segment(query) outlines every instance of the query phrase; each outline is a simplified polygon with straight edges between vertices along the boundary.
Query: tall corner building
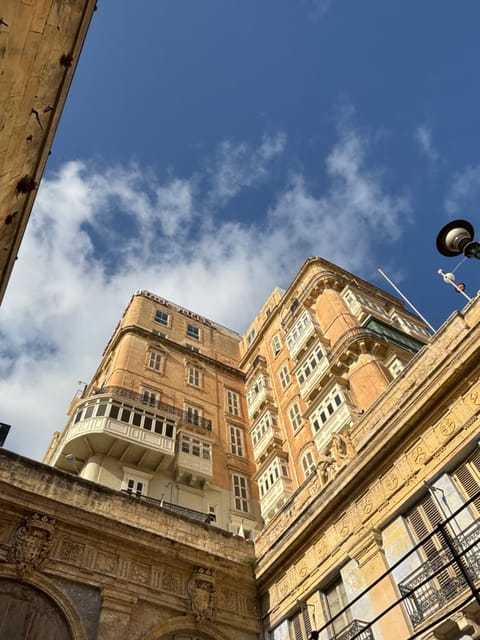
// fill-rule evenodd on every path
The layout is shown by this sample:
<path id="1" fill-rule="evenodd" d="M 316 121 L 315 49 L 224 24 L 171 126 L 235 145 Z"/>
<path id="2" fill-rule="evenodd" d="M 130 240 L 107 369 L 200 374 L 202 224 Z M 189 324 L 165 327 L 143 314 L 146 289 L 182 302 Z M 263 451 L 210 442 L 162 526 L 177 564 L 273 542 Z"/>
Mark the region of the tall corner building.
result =
<path id="1" fill-rule="evenodd" d="M 213 640 L 404 640 L 474 640 L 480 637 L 480 301 L 478 295 L 430 336 L 424 323 L 408 312 L 397 299 L 320 257 L 307 259 L 286 292 L 275 288 L 243 336 L 145 290 L 135 293 L 111 338 L 91 382 L 73 399 L 64 431 L 56 434 L 42 464 L 0 450 L 0 612 L 0 636 L 15 640 Z"/>
<path id="2" fill-rule="evenodd" d="M 429 338 L 425 324 L 407 312 L 397 299 L 318 257 L 307 260 L 287 291 L 275 288 L 243 336 L 145 290 L 135 293 L 106 348 L 99 367 L 79 398 L 74 398 L 64 432 L 56 435 L 44 462 L 109 487 L 149 498 L 174 511 L 181 511 L 252 540 L 319 466 L 323 466 L 333 437 L 340 457 L 350 451 L 349 431 Z"/>

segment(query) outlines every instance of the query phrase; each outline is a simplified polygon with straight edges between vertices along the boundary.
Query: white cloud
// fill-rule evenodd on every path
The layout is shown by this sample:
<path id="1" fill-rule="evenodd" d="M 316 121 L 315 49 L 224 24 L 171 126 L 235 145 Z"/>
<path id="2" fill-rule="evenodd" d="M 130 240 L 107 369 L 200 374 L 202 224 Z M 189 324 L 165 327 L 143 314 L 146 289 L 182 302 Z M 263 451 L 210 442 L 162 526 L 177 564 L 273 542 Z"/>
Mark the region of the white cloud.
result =
<path id="1" fill-rule="evenodd" d="M 425 125 L 422 125 L 417 128 L 415 132 L 415 138 L 420 147 L 421 150 L 425 155 L 430 162 L 434 163 L 439 159 L 439 155 L 433 145 L 431 128 Z"/>
<path id="2" fill-rule="evenodd" d="M 252 187 L 266 178 L 270 162 L 284 151 L 286 143 L 285 133 L 279 132 L 273 136 L 265 135 L 259 147 L 255 149 L 252 145 L 245 143 L 234 143 L 230 141 L 224 141 L 219 147 L 216 160 L 211 173 L 212 177 L 209 198 L 213 204 L 223 204 L 235 197 L 243 188 Z"/>
<path id="3" fill-rule="evenodd" d="M 465 168 L 463 172 L 455 176 L 446 199 L 445 207 L 448 213 L 452 216 L 469 217 L 470 213 L 478 209 L 478 203 L 480 199 L 480 165 L 475 166 L 469 166 Z"/>
<path id="4" fill-rule="evenodd" d="M 375 244 L 397 239 L 411 207 L 404 197 L 387 195 L 379 173 L 367 168 L 368 140 L 346 127 L 326 160 L 327 190 L 318 196 L 301 175 L 293 174 L 281 193 L 274 195 L 268 212 L 257 212 L 256 224 L 225 221 L 211 208 L 212 192 L 207 185 L 217 185 L 217 203 L 267 179 L 271 160 L 281 155 L 286 143 L 283 134 L 264 138 L 259 146 L 223 144 L 217 154 L 215 174 L 199 174 L 187 179 L 172 176 L 162 184 L 151 171 L 136 166 L 99 168 L 79 162 L 70 162 L 42 183 L 31 220 L 3 306 L 0 321 L 0 374 L 1 420 L 14 425 L 6 446 L 37 459 L 44 453 L 53 431 L 63 428 L 66 410 L 79 380 L 89 380 L 111 333 L 133 292 L 140 288 L 149 290 L 242 332 L 274 285 L 286 286 L 306 256 L 318 255 L 365 274 L 374 263 Z"/>

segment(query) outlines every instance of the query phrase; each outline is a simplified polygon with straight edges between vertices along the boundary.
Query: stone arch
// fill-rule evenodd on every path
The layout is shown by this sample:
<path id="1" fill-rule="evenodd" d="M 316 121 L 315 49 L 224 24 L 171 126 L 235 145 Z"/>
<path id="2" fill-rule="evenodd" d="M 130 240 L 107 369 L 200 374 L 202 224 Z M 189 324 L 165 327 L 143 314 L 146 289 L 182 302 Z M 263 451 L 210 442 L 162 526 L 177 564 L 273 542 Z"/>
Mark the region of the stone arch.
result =
<path id="1" fill-rule="evenodd" d="M 190 636 L 192 640 L 231 640 L 230 637 L 220 632 L 217 625 L 207 621 L 197 624 L 192 616 L 180 616 L 161 623 L 152 628 L 143 638 L 143 640 L 173 640 L 180 635 Z"/>
<path id="2" fill-rule="evenodd" d="M 58 620 L 63 622 L 65 630 L 64 637 L 69 640 L 88 640 L 87 632 L 76 608 L 70 598 L 45 576 L 36 572 L 32 572 L 20 579 L 19 578 L 13 565 L 0 565 L 0 596 L 4 586 L 4 591 L 16 592 L 27 603 L 33 606 L 35 601 L 45 605 L 45 616 L 54 619 L 58 615 Z M 32 634 L 32 638 L 40 638 L 45 636 Z"/>

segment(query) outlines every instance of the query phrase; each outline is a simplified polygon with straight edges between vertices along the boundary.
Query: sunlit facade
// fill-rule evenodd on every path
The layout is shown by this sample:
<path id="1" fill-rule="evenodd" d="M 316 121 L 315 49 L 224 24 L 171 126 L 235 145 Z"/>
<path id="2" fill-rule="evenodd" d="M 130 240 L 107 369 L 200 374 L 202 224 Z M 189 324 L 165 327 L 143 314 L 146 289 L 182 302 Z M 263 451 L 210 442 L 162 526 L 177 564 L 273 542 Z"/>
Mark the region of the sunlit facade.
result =
<path id="1" fill-rule="evenodd" d="M 104 636 L 147 640 L 252 640 L 260 634 L 267 640 L 306 640 L 313 629 L 319 631 L 321 640 L 406 640 L 412 637 L 464 639 L 479 637 L 479 611 L 475 598 L 479 568 L 480 456 L 477 442 L 480 399 L 480 301 L 474 299 L 462 313 L 456 313 L 434 335 L 394 297 L 319 257 L 307 259 L 287 290 L 274 289 L 243 336 L 146 290 L 134 294 L 108 343 L 93 378 L 73 400 L 64 430 L 56 434 L 34 481 L 22 477 L 23 462 L 10 477 L 20 496 L 29 490 L 32 508 L 48 517 L 64 518 L 70 538 L 89 550 L 69 559 L 61 541 L 52 564 L 42 569 L 46 575 L 65 574 L 65 562 L 71 562 L 70 577 L 79 585 L 87 573 L 101 589 L 114 589 L 113 601 L 97 615 L 117 622 L 118 608 L 125 612 L 121 634 Z M 86 529 L 67 506 L 69 487 Z M 94 552 L 95 540 L 102 540 L 104 526 L 108 541 Z M 144 600 L 135 594 L 140 582 Z"/>

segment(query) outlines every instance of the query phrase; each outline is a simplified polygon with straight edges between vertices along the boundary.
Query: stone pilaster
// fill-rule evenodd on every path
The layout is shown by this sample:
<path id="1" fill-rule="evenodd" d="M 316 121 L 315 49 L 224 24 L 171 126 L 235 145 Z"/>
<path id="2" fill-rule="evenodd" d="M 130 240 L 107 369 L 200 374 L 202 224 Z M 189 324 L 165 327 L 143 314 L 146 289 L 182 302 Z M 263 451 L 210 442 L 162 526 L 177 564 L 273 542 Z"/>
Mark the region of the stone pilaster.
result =
<path id="1" fill-rule="evenodd" d="M 137 598 L 128 594 L 109 587 L 102 588 L 102 605 L 97 640 L 127 640 L 128 636 L 128 629 L 133 608 L 137 602 Z"/>
<path id="2" fill-rule="evenodd" d="M 383 575 L 389 568 L 382 544 L 382 533 L 376 529 L 372 529 L 359 543 L 352 548 L 349 555 L 357 562 L 358 569 L 366 584 L 370 585 Z M 398 590 L 392 573 L 389 573 L 386 577 L 369 589 L 368 594 L 375 617 L 383 612 L 399 598 Z M 403 608 L 399 605 L 387 613 L 374 625 L 374 629 L 379 630 L 382 638 L 390 638 L 392 629 L 395 629 L 395 637 L 409 637 L 411 633 L 411 628 Z"/>

